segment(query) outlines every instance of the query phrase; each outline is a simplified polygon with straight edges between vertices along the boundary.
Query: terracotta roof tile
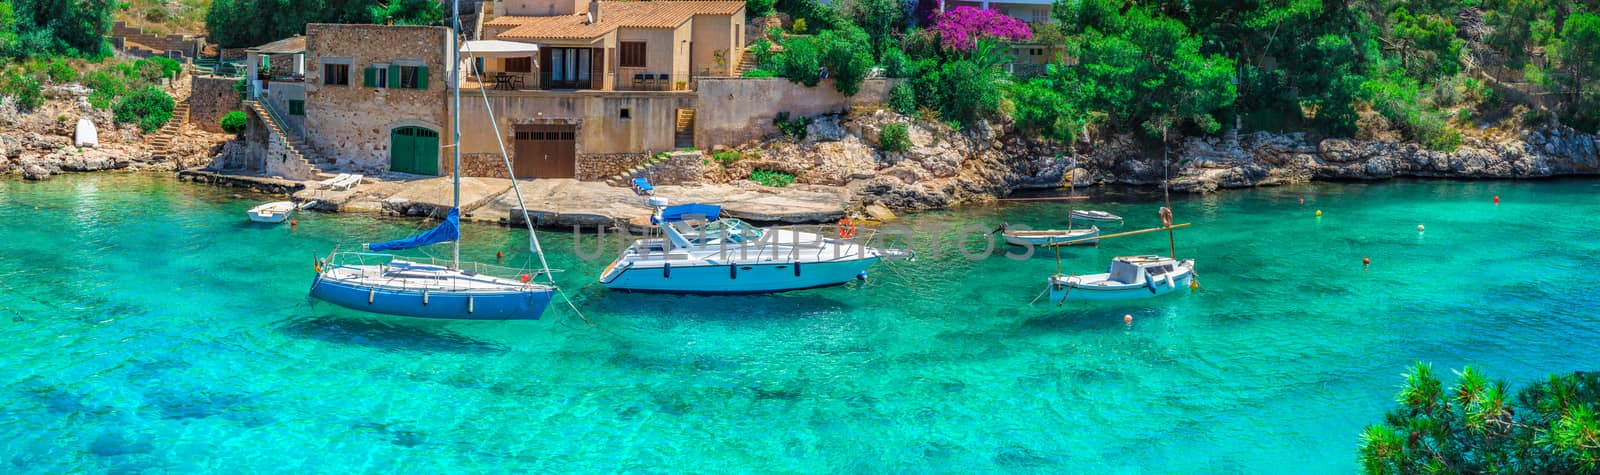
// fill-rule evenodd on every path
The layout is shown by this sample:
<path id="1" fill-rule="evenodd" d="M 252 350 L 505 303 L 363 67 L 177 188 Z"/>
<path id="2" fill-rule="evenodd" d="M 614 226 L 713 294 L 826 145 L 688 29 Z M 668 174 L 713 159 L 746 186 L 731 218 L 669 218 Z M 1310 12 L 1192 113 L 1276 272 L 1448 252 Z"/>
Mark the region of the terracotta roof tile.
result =
<path id="1" fill-rule="evenodd" d="M 745 5 L 742 1 L 708 0 L 657 0 L 653 1 L 600 1 L 601 21 L 591 24 L 587 23 L 587 5 L 583 5 L 578 14 L 548 17 L 522 16 L 504 16 L 493 19 L 484 25 L 494 27 L 512 27 L 497 37 L 503 39 L 586 39 L 598 37 L 618 28 L 675 28 L 697 15 L 731 15 L 743 9 Z"/>

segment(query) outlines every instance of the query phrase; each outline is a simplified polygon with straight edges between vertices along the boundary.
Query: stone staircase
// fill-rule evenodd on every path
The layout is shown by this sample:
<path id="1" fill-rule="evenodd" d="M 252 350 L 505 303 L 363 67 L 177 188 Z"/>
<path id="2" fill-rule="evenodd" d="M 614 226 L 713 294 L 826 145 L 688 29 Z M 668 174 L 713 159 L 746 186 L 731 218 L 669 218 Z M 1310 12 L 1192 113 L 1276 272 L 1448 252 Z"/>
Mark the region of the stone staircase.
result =
<path id="1" fill-rule="evenodd" d="M 760 65 L 756 61 L 755 51 L 750 48 L 746 48 L 741 55 L 736 70 L 735 76 L 742 77 L 746 73 L 751 70 L 757 69 Z"/>
<path id="2" fill-rule="evenodd" d="M 690 148 L 694 147 L 694 133 L 696 113 L 696 109 L 677 109 L 674 132 L 674 147 L 679 148 Z"/>
<path id="3" fill-rule="evenodd" d="M 179 58 L 192 58 L 195 54 L 195 37 L 188 35 L 159 35 L 149 34 L 120 21 L 114 23 L 109 36 L 113 39 L 116 46 L 128 53 L 139 57 L 164 56 Z"/>
<path id="4" fill-rule="evenodd" d="M 175 159 L 172 149 L 173 143 L 183 124 L 188 123 L 190 111 L 189 103 L 185 101 L 176 104 L 171 117 L 162 128 L 155 133 L 146 137 L 147 143 L 152 147 L 152 157 L 159 160 Z"/>
<path id="5" fill-rule="evenodd" d="M 302 138 L 289 134 L 273 112 L 267 105 L 259 101 L 245 101 L 246 108 L 253 114 L 260 118 L 262 123 L 266 124 L 271 134 L 284 144 L 290 160 L 295 160 L 303 163 L 305 167 L 309 168 L 313 177 L 323 177 L 327 176 L 318 165 L 322 163 L 308 159 L 304 151 L 309 149 Z"/>
<path id="6" fill-rule="evenodd" d="M 607 179 L 606 183 L 612 186 L 623 187 L 628 187 L 632 185 L 632 179 L 640 177 L 650 177 L 658 166 L 662 165 L 668 158 L 667 154 L 663 153 L 649 156 L 646 160 L 630 168 L 622 173 L 613 176 Z"/>

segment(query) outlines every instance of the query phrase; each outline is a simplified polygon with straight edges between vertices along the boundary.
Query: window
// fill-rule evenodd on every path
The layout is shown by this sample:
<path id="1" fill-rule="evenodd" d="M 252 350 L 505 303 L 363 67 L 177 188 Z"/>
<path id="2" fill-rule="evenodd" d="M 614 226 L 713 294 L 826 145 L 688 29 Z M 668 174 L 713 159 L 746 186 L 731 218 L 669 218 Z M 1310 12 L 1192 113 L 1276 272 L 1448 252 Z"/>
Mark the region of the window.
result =
<path id="1" fill-rule="evenodd" d="M 631 119 L 631 112 L 629 108 L 621 108 L 619 111 L 619 119 L 623 120 L 627 120 Z"/>
<path id="2" fill-rule="evenodd" d="M 349 86 L 349 73 L 350 65 L 346 64 L 323 64 L 323 85 L 332 85 Z"/>
<path id="3" fill-rule="evenodd" d="M 304 109 L 304 100 L 288 100 L 289 115 L 303 116 L 305 114 Z"/>
<path id="4" fill-rule="evenodd" d="M 619 67 L 641 68 L 646 67 L 645 50 L 646 42 L 620 42 L 621 55 Z"/>
<path id="5" fill-rule="evenodd" d="M 504 70 L 507 72 L 519 72 L 523 73 L 532 72 L 532 62 L 530 57 L 520 57 L 518 58 L 506 58 L 504 64 Z"/>
<path id="6" fill-rule="evenodd" d="M 419 84 L 419 73 L 420 67 L 412 66 L 398 66 L 399 74 L 399 79 L 398 87 L 406 89 L 420 89 Z"/>
<path id="7" fill-rule="evenodd" d="M 379 73 L 381 71 L 387 71 L 390 65 L 384 64 L 375 64 L 369 69 L 373 70 L 374 74 L 370 85 L 367 87 L 385 88 L 389 87 L 387 74 Z"/>

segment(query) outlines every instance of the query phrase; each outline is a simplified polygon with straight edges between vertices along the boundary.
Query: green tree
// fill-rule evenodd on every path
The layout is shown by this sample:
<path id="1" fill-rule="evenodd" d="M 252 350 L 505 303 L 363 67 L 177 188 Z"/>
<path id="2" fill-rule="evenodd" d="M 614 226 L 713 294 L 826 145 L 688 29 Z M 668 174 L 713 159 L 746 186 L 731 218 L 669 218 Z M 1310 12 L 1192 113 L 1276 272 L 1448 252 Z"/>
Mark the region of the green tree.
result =
<path id="1" fill-rule="evenodd" d="M 902 31 L 906 16 L 905 3 L 899 0 L 848 0 L 840 3 L 843 20 L 849 21 L 863 30 L 867 36 L 868 43 L 875 57 L 883 53 L 884 49 L 891 47 L 894 35 Z"/>
<path id="2" fill-rule="evenodd" d="M 777 72 L 784 77 L 809 87 L 815 87 L 821 80 L 821 69 L 820 52 L 815 40 L 809 37 L 796 37 L 788 38 L 783 44 L 783 52 L 774 57 Z"/>
<path id="3" fill-rule="evenodd" d="M 1392 39 L 1387 40 L 1388 47 L 1398 53 L 1402 68 L 1415 77 L 1426 80 L 1456 75 L 1460 67 L 1460 57 L 1464 41 L 1456 38 L 1456 28 L 1450 19 L 1436 14 L 1425 13 L 1413 14 L 1404 7 L 1400 7 L 1391 14 L 1394 22 Z"/>
<path id="4" fill-rule="evenodd" d="M 1532 384 L 1513 395 L 1507 382 L 1491 380 L 1470 366 L 1457 373 L 1459 383 L 1446 390 L 1429 365 L 1418 362 L 1407 375 L 1397 399 L 1401 406 L 1389 412 L 1381 423 L 1370 426 L 1361 434 L 1360 461 L 1366 473 L 1594 473 L 1600 469 L 1600 373 L 1579 373 L 1557 376 Z"/>
<path id="5" fill-rule="evenodd" d="M 154 86 L 147 86 L 122 97 L 113 108 L 114 118 L 119 123 L 134 123 L 145 133 L 150 133 L 162 128 L 171 117 L 175 104 L 173 98 Z"/>
<path id="6" fill-rule="evenodd" d="M 859 91 L 860 87 L 873 65 L 872 56 L 866 43 L 867 35 L 858 28 L 841 29 L 825 31 L 818 35 L 818 41 L 821 45 L 819 60 L 820 66 L 828 71 L 829 75 L 835 80 L 836 89 L 846 96 L 853 96 Z"/>
<path id="7" fill-rule="evenodd" d="M 109 45 L 104 35 L 110 30 L 112 12 L 116 4 L 110 0 L 12 0 L 3 3 L 13 6 L 15 40 L 7 38 L 11 46 L 3 53 L 11 57 L 47 57 L 60 55 L 98 57 L 109 54 Z"/>
<path id="8" fill-rule="evenodd" d="M 1570 120 L 1579 128 L 1595 131 L 1600 125 L 1600 95 L 1600 86 L 1594 83 L 1600 77 L 1600 16 L 1590 13 L 1577 13 L 1567 18 L 1561 31 L 1561 37 L 1556 49 L 1565 78 L 1566 87 L 1572 98 Z"/>

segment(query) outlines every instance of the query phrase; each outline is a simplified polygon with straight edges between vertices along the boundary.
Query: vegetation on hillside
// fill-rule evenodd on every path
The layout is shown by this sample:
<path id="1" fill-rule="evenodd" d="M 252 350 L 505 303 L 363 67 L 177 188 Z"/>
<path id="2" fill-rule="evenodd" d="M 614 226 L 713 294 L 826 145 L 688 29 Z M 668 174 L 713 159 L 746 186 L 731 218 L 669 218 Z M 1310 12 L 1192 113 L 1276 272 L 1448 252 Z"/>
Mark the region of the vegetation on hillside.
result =
<path id="1" fill-rule="evenodd" d="M 988 11 L 957 8 L 941 14 L 920 2 L 910 11 L 898 0 L 843 0 L 824 5 L 812 0 L 778 0 L 771 8 L 807 25 L 806 31 L 771 31 L 755 43 L 760 71 L 810 85 L 831 76 L 845 94 L 858 90 L 860 64 L 882 67 L 883 76 L 910 78 L 910 91 L 893 91 L 889 106 L 903 113 L 915 109 L 922 118 L 965 124 L 1008 117 L 1029 134 L 1070 141 L 1089 128 L 1176 135 L 1214 134 L 1241 124 L 1246 130 L 1308 130 L 1333 137 L 1392 131 L 1441 151 L 1461 144 L 1461 130 L 1479 125 L 1473 120 L 1525 111 L 1522 120 L 1557 119 L 1586 132 L 1600 127 L 1600 0 L 1367 0 L 1356 2 L 1294 0 L 1125 2 L 1120 0 L 1056 0 L 1052 24 L 1023 25 Z M 1012 43 L 1059 51 L 1044 72 L 1022 80 L 1004 72 Z"/>
<path id="2" fill-rule="evenodd" d="M 1427 364 L 1418 363 L 1407 376 L 1397 399 L 1401 405 L 1388 413 L 1382 423 L 1369 426 L 1361 435 L 1360 462 L 1366 473 L 1600 473 L 1600 373 L 1579 373 L 1560 375 L 1532 384 L 1514 393 L 1505 381 L 1492 381 L 1470 366 L 1457 373 L 1459 382 L 1446 390 Z"/>
<path id="3" fill-rule="evenodd" d="M 306 23 L 383 23 L 390 20 L 400 25 L 437 25 L 447 20 L 444 4 L 430 0 L 363 0 L 343 2 L 327 2 L 320 0 L 213 0 L 210 9 L 205 16 L 205 25 L 210 34 L 210 39 L 227 48 L 255 46 L 303 33 Z"/>
<path id="4" fill-rule="evenodd" d="M 99 58 L 110 54 L 109 44 L 104 35 L 110 30 L 112 14 L 115 3 L 109 0 L 0 0 L 0 56 L 6 59 L 27 58 L 81 57 Z"/>

